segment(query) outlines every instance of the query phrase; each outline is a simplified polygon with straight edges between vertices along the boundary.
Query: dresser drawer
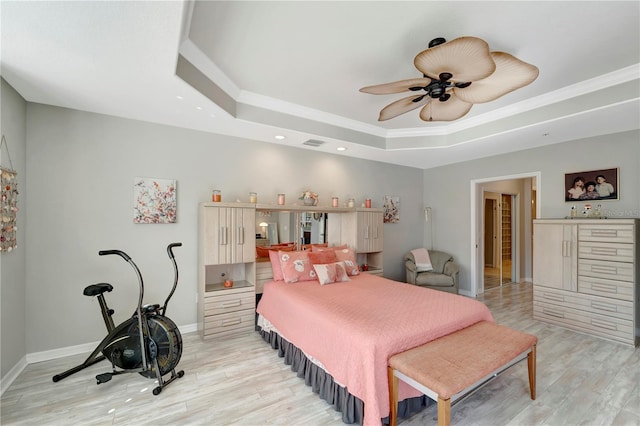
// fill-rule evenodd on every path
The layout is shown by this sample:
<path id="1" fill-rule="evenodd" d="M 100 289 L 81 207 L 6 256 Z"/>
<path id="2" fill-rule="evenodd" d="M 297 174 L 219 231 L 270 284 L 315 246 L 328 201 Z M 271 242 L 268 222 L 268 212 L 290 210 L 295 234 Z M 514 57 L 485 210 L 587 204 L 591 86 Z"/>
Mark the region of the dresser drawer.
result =
<path id="1" fill-rule="evenodd" d="M 247 310 L 241 311 L 209 316 L 205 316 L 204 321 L 204 338 L 211 338 L 227 336 L 255 330 L 255 311 L 251 309 Z"/>
<path id="2" fill-rule="evenodd" d="M 223 291 L 218 291 L 215 296 L 210 296 L 209 294 L 205 297 L 204 308 L 204 315 L 207 316 L 233 312 L 250 309 L 254 309 L 255 305 L 255 297 L 253 292 L 229 293 L 227 294 Z"/>
<path id="3" fill-rule="evenodd" d="M 634 243 L 634 226 L 631 224 L 626 225 L 602 224 L 580 224 L 578 227 L 578 241 L 596 241 L 605 242 L 628 243 Z"/>
<path id="4" fill-rule="evenodd" d="M 615 243 L 593 242 L 580 241 L 578 245 L 578 257 L 581 258 L 601 260 L 607 260 L 619 262 L 625 262 L 632 263 L 634 260 L 634 248 L 632 244 L 622 243 Z"/>
<path id="5" fill-rule="evenodd" d="M 583 276 L 601 278 L 634 282 L 634 265 L 630 263 L 607 261 L 588 259 L 580 259 L 578 262 L 578 277 Z"/>
<path id="6" fill-rule="evenodd" d="M 633 282 L 627 281 L 620 281 L 582 276 L 578 278 L 578 292 L 582 293 L 628 301 L 633 302 Z"/>
<path id="7" fill-rule="evenodd" d="M 632 345 L 635 345 L 635 339 L 632 321 L 587 312 L 578 310 L 565 306 L 555 305 L 534 301 L 533 309 L 534 319 L 559 325 L 574 330 Z"/>
<path id="8" fill-rule="evenodd" d="M 608 316 L 629 321 L 633 321 L 633 303 L 629 301 L 606 298 L 591 295 L 559 290 L 549 289 L 534 289 L 534 301 L 550 306 L 555 306 L 566 307 L 578 311 L 583 311 L 590 314 L 596 314 L 604 316 Z"/>

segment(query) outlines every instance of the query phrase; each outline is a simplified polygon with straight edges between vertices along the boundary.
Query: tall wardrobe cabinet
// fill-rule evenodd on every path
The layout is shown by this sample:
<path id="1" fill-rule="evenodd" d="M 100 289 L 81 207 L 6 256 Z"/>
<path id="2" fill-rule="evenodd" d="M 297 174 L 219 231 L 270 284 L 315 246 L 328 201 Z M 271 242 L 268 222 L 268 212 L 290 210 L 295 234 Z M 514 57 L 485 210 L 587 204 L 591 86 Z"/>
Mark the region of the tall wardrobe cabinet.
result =
<path id="1" fill-rule="evenodd" d="M 640 273 L 640 254 L 637 248 L 640 231 L 640 219 L 566 219 L 550 220 L 534 220 L 533 267 L 534 319 L 551 323 L 596 336 L 631 345 L 637 345 L 640 340 L 640 287 L 638 280 Z"/>
<path id="2" fill-rule="evenodd" d="M 199 246 L 198 277 L 199 286 L 198 297 L 198 328 L 203 339 L 216 338 L 247 332 L 254 328 L 255 300 L 255 208 L 254 204 L 230 203 L 202 203 L 199 207 Z M 233 280 L 233 287 L 224 287 L 224 281 Z"/>

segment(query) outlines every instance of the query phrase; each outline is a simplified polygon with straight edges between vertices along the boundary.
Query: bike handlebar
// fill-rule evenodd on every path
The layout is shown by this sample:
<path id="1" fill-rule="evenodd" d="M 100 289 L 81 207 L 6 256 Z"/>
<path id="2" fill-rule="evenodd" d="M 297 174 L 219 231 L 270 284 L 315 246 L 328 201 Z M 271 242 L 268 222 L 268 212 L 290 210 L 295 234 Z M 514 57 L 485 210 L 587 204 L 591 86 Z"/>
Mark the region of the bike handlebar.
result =
<path id="1" fill-rule="evenodd" d="M 179 247 L 182 246 L 182 243 L 172 243 L 168 245 L 167 250 L 168 255 L 170 259 L 174 259 L 174 255 L 172 250 L 174 246 L 175 247 Z"/>
<path id="2" fill-rule="evenodd" d="M 121 257 L 126 261 L 129 262 L 131 258 L 124 252 L 120 250 L 101 250 L 97 253 L 101 256 L 106 255 L 117 255 Z"/>

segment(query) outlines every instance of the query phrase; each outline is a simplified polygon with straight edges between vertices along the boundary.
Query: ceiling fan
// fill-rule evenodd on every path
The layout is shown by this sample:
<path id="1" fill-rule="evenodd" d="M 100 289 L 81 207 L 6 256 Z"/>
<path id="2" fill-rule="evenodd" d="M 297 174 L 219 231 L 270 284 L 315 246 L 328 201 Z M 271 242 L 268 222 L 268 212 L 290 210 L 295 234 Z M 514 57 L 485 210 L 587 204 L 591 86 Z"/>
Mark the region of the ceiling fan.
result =
<path id="1" fill-rule="evenodd" d="M 538 68 L 504 52 L 491 52 L 488 45 L 484 40 L 474 37 L 465 36 L 446 42 L 445 38 L 437 38 L 431 41 L 428 48 L 417 55 L 414 60 L 414 64 L 419 71 L 423 73 L 423 78 L 416 78 L 360 88 L 361 92 L 380 95 L 399 93 L 407 91 L 420 93 L 393 102 L 381 110 L 378 121 L 384 121 L 421 107 L 420 118 L 425 121 L 453 121 L 466 115 L 474 104 L 489 102 L 533 82 L 539 74 Z"/>

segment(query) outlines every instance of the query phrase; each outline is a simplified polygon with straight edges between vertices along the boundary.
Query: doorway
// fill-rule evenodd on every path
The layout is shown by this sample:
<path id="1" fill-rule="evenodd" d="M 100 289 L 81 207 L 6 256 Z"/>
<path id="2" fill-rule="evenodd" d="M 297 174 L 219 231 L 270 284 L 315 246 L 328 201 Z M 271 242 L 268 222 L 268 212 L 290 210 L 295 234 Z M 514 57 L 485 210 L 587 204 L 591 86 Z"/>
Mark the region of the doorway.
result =
<path id="1" fill-rule="evenodd" d="M 484 192 L 484 253 L 483 290 L 498 288 L 515 281 L 514 266 L 514 250 L 516 246 L 514 239 L 515 232 L 513 228 L 518 219 L 514 215 L 517 204 L 517 195 L 488 192 Z"/>
<path id="2" fill-rule="evenodd" d="M 471 202 L 470 217 L 471 227 L 470 292 L 464 292 L 467 296 L 475 297 L 484 292 L 484 269 L 485 263 L 484 252 L 484 234 L 485 212 L 484 195 L 486 191 L 507 194 L 515 194 L 517 198 L 511 198 L 511 267 L 502 269 L 501 273 L 510 273 L 513 281 L 517 282 L 521 280 L 530 281 L 532 268 L 532 217 L 539 217 L 540 202 L 539 204 L 540 191 L 535 191 L 541 177 L 541 172 L 529 172 L 520 174 L 471 180 Z M 516 184 L 518 189 L 514 190 L 507 186 Z M 531 210 L 527 205 L 531 203 Z"/>

